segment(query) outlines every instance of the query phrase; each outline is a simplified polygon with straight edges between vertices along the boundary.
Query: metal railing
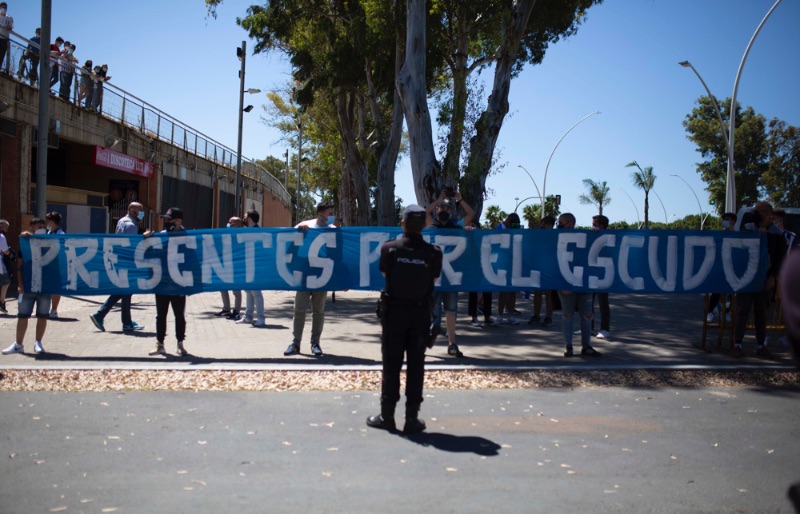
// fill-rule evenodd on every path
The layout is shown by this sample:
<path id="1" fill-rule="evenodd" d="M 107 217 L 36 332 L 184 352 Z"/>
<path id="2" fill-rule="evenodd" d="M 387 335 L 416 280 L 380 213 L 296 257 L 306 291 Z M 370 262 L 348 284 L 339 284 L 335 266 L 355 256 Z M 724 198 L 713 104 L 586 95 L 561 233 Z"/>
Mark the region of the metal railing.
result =
<path id="1" fill-rule="evenodd" d="M 145 138 L 156 139 L 173 145 L 193 154 L 236 171 L 236 152 L 126 91 L 106 81 L 102 86 L 103 90 L 100 103 L 96 107 L 97 113 L 137 130 Z M 28 45 L 39 46 L 13 31 L 6 61 L 1 63 L 2 69 L 9 76 L 28 83 L 22 74 L 24 67 L 31 68 L 31 59 L 25 59 Z M 275 176 L 252 160 L 242 157 L 242 176 L 255 180 L 265 186 L 265 191 L 280 199 L 287 204 L 291 203 L 290 195 L 284 186 Z M 77 105 L 78 100 L 80 80 L 84 71 L 81 67 L 71 64 L 74 73 L 68 101 Z M 58 66 L 51 67 L 51 72 L 58 72 Z M 90 80 L 96 80 L 93 73 Z M 32 87 L 38 87 L 34 81 Z"/>

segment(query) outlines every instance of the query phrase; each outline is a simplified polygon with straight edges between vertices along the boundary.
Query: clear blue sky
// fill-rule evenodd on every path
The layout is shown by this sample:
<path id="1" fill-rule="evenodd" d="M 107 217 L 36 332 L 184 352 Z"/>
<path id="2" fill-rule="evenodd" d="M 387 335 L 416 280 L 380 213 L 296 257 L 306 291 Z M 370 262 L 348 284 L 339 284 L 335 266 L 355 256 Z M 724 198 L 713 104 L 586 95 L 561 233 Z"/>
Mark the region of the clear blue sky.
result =
<path id="1" fill-rule="evenodd" d="M 597 209 L 578 203 L 584 177 L 609 182 L 612 200 L 605 213 L 613 220 L 637 221 L 632 197 L 642 217 L 643 193 L 633 187 L 626 164 L 632 160 L 653 168 L 657 176 L 655 190 L 666 208 L 651 194 L 651 220 L 673 220 L 699 211 L 690 187 L 671 174 L 681 175 L 700 198 L 704 212 L 709 209 L 707 195 L 695 167 L 701 159 L 680 123 L 705 91 L 693 71 L 678 66 L 678 61 L 691 60 L 717 98 L 729 98 L 746 45 L 774 0 L 609 0 L 592 9 L 577 35 L 550 48 L 542 65 L 526 69 L 511 86 L 510 109 L 497 146 L 505 170 L 488 178 L 487 186 L 494 191 L 486 203 L 512 211 L 518 198 L 538 196 L 530 179 L 517 165 L 527 167 L 541 189 L 546 161 L 562 134 L 587 113 L 601 111 L 576 127 L 557 148 L 548 171 L 546 193 L 562 195 L 562 211 L 573 211 L 580 225 L 588 225 Z M 239 64 L 234 51 L 247 36 L 234 19 L 244 15 L 252 0 L 224 0 L 216 20 L 206 18 L 203 0 L 141 0 L 137 2 L 86 0 L 75 2 L 53 1 L 53 34 L 75 42 L 80 62 L 90 57 L 95 63 L 108 63 L 112 82 L 231 148 L 236 148 Z M 798 50 L 800 46 L 800 1 L 784 0 L 764 26 L 748 57 L 739 86 L 737 101 L 770 119 L 776 117 L 800 127 Z M 259 108 L 245 115 L 243 153 L 248 157 L 282 156 L 286 148 L 278 133 L 261 122 Z M 279 89 L 289 78 L 289 66 L 280 54 L 254 56 L 249 52 L 246 88 Z M 9 1 L 9 14 L 15 18 L 15 31 L 30 36 L 41 21 L 39 0 Z M 415 201 L 407 158 L 398 166 L 396 194 L 407 203 Z M 245 98 L 257 107 L 266 102 L 263 93 Z"/>

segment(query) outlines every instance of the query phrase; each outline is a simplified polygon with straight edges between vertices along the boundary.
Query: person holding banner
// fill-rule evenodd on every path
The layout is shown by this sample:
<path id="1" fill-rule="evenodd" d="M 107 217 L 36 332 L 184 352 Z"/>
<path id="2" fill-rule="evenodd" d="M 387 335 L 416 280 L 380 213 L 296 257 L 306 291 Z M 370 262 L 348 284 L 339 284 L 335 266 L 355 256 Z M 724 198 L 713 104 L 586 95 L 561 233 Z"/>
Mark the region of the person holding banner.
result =
<path id="1" fill-rule="evenodd" d="M 131 320 L 131 301 L 132 295 L 110 295 L 97 312 L 89 316 L 92 322 L 100 331 L 105 331 L 104 322 L 104 318 L 118 302 L 121 302 L 121 308 L 122 326 L 123 332 L 132 332 L 137 330 L 141 330 L 145 327 Z M 138 223 L 144 219 L 144 208 L 142 204 L 135 202 L 131 202 L 128 207 L 128 211 L 126 215 L 119 219 L 116 228 L 115 234 L 125 234 L 134 235 L 138 234 Z"/>
<path id="2" fill-rule="evenodd" d="M 245 313 L 236 319 L 236 323 L 250 325 L 254 327 L 265 327 L 265 321 L 263 294 L 261 290 L 245 290 L 246 302 L 246 306 Z M 246 213 L 242 224 L 248 228 L 260 228 L 259 224 L 260 216 L 256 210 L 251 210 Z"/>
<path id="3" fill-rule="evenodd" d="M 221 317 L 223 316 L 229 319 L 237 319 L 241 310 L 242 300 L 242 291 L 238 290 L 230 291 L 234 297 L 234 308 L 231 310 L 231 305 L 229 291 L 225 291 L 220 291 L 221 298 L 223 303 L 223 309 L 216 315 Z M 241 228 L 243 225 L 242 219 L 237 216 L 233 216 L 229 220 L 226 228 Z"/>
<path id="4" fill-rule="evenodd" d="M 573 320 L 577 307 L 580 317 L 581 355 L 596 357 L 601 355 L 590 345 L 591 331 L 591 323 L 593 318 L 592 309 L 592 293 L 577 293 L 566 290 L 560 290 L 559 295 L 562 308 L 562 330 L 565 346 L 564 357 L 573 357 Z M 574 215 L 569 212 L 559 215 L 557 229 L 574 229 L 576 222 Z"/>
<path id="5" fill-rule="evenodd" d="M 404 234 L 402 238 L 386 242 L 381 246 L 380 269 L 386 279 L 386 286 L 381 295 L 381 307 L 379 311 L 382 327 L 382 360 L 381 413 L 367 418 L 367 426 L 396 432 L 396 425 L 394 417 L 396 404 L 400 399 L 400 374 L 405 354 L 407 360 L 406 399 L 406 414 L 403 432 L 407 434 L 418 433 L 426 429 L 425 422 L 417 417 L 423 397 L 425 347 L 430 319 L 430 299 L 434 290 L 434 283 L 441 272 L 443 255 L 439 247 L 429 244 L 422 238 L 421 233 L 426 224 L 426 211 L 418 205 L 410 205 L 405 208 L 401 224 Z"/>
<path id="6" fill-rule="evenodd" d="M 324 324 L 325 316 L 325 307 L 327 296 L 327 291 L 297 291 L 295 296 L 293 326 L 293 341 L 284 352 L 285 357 L 300 353 L 300 345 L 304 329 L 307 308 L 310 300 L 312 307 L 312 319 L 311 350 L 313 355 L 317 357 L 324 356 L 320 344 L 320 339 Z M 317 217 L 297 224 L 295 228 L 303 230 L 326 228 L 338 228 L 335 224 L 336 218 L 334 212 L 334 205 L 323 200 L 317 206 Z"/>

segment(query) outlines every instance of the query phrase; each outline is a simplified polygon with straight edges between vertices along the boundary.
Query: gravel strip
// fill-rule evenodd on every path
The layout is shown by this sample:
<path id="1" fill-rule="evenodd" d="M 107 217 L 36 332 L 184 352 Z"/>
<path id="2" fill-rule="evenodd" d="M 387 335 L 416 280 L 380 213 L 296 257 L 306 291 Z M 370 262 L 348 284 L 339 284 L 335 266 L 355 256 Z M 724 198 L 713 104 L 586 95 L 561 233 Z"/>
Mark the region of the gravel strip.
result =
<path id="1" fill-rule="evenodd" d="M 153 391 L 160 390 L 183 391 L 347 391 L 380 390 L 381 375 L 379 371 L 266 371 L 172 370 L 7 370 L 0 372 L 0 391 L 52 391 L 56 392 Z M 800 371 L 760 370 L 756 371 L 650 370 L 553 371 L 426 371 L 425 389 L 474 390 L 499 389 L 601 387 L 730 387 L 749 386 L 794 387 L 800 386 Z"/>

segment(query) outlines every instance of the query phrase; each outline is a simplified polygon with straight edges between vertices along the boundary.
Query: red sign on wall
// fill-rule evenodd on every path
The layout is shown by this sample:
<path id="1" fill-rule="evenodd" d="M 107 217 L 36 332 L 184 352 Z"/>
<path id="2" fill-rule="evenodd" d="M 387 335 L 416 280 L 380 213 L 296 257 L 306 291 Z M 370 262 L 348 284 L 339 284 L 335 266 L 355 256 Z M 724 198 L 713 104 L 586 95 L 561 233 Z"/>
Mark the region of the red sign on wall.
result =
<path id="1" fill-rule="evenodd" d="M 96 145 L 93 164 L 122 171 L 147 178 L 151 178 L 154 173 L 154 163 L 129 156 L 125 154 L 108 149 Z"/>

